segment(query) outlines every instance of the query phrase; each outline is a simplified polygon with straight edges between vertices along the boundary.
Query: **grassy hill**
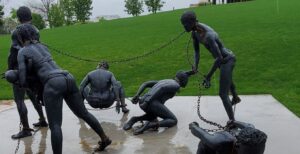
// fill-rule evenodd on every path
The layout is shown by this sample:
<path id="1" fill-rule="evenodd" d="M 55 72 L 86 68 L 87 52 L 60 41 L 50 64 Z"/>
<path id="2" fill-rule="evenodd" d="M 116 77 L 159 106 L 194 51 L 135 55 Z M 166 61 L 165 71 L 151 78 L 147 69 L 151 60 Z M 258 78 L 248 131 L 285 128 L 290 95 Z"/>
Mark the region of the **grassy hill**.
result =
<path id="1" fill-rule="evenodd" d="M 296 0 L 282 1 L 284 0 L 257 0 L 252 2 L 213 6 L 208 6 L 191 9 L 196 11 L 200 21 L 206 23 L 215 29 L 219 34 L 226 47 L 231 49 L 237 55 L 237 63 L 235 68 L 234 79 L 240 94 L 271 94 L 296 114 L 300 117 L 300 63 L 299 59 L 300 55 L 300 15 L 298 9 L 300 5 L 300 1 Z M 183 29 L 179 21 L 180 16 L 186 10 L 184 9 L 139 17 L 122 19 L 98 23 L 65 27 L 41 31 L 41 40 L 49 45 L 57 48 L 85 58 L 114 60 L 129 57 L 136 56 L 159 46 L 179 34 Z M 185 47 L 190 35 L 186 34 L 170 46 L 151 56 L 134 62 L 112 65 L 111 70 L 124 86 L 128 96 L 133 95 L 136 91 L 141 83 L 148 80 L 157 80 L 167 78 L 172 78 L 178 70 L 184 70 L 191 69 L 186 60 Z M 82 62 L 57 54 L 53 52 L 54 59 L 62 68 L 70 71 L 76 77 L 78 85 L 85 74 L 96 68 L 96 63 Z M 0 73 L 5 71 L 10 42 L 10 36 L 0 36 Z M 213 61 L 211 57 L 203 46 L 201 48 L 201 72 L 207 73 Z M 12 91 L 9 84 L 2 80 L 0 82 L 0 99 L 8 99 L 12 98 Z M 197 78 L 193 77 L 190 82 L 188 87 L 181 91 L 180 95 L 197 95 Z M 204 94 L 218 95 L 218 72 L 211 81 L 213 85 L 210 89 L 205 91 Z"/>

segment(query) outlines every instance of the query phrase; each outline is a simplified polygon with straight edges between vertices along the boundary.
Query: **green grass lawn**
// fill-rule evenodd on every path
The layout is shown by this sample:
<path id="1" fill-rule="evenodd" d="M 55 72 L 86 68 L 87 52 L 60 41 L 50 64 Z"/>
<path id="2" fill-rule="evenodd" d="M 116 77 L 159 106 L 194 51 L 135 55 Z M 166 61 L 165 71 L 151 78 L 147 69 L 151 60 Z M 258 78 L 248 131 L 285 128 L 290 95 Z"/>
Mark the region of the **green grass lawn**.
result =
<path id="1" fill-rule="evenodd" d="M 300 16 L 299 12 L 300 0 L 256 0 L 245 3 L 238 3 L 225 5 L 200 7 L 191 9 L 197 12 L 199 20 L 213 27 L 219 34 L 226 47 L 234 51 L 237 57 L 237 63 L 235 68 L 234 79 L 240 94 L 271 94 L 297 115 L 300 116 L 300 60 Z M 71 26 L 41 31 L 41 40 L 49 45 L 57 48 L 85 58 L 114 60 L 139 55 L 154 48 L 158 47 L 183 31 L 182 27 L 179 20 L 181 15 L 186 9 L 179 10 L 132 18 L 121 19 L 99 23 Z M 111 66 L 111 70 L 122 83 L 128 96 L 132 96 L 136 91 L 141 83 L 148 80 L 156 80 L 168 78 L 172 78 L 178 70 L 186 70 L 191 69 L 186 60 L 185 46 L 190 35 L 186 34 L 170 46 L 151 56 L 138 61 L 122 64 L 116 64 Z M 78 85 L 85 74 L 96 68 L 96 63 L 81 62 L 52 52 L 54 59 L 62 68 L 70 71 L 76 77 Z M 10 36 L 0 36 L 0 59 L 1 63 L 0 68 L 0 72 L 4 72 L 7 67 L 6 62 L 10 44 Z M 201 62 L 200 71 L 206 74 L 213 62 L 214 61 L 203 46 L 201 48 Z M 0 99 L 12 99 L 12 91 L 10 85 L 1 79 Z M 180 95 L 197 95 L 197 78 L 193 77 L 189 83 L 188 87 L 181 91 Z M 218 95 L 218 72 L 211 81 L 213 85 L 210 89 L 205 91 L 204 94 L 214 95 Z"/>

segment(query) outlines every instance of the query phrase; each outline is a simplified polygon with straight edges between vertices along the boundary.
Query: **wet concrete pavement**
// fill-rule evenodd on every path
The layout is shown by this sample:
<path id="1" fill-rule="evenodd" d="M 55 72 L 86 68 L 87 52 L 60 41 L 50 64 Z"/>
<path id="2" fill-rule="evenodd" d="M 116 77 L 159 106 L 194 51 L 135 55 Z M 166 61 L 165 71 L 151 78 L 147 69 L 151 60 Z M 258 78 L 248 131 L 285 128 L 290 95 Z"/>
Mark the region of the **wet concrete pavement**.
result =
<path id="1" fill-rule="evenodd" d="M 163 154 L 184 153 L 182 154 L 196 153 L 197 147 L 199 140 L 191 134 L 188 128 L 189 122 L 198 121 L 201 127 L 209 128 L 211 127 L 200 121 L 197 115 L 197 105 L 196 103 L 197 97 L 176 97 L 165 103 L 178 118 L 178 126 L 168 129 L 161 128 L 157 131 L 145 132 L 144 134 L 137 136 L 132 135 L 132 131 L 123 132 L 122 126 L 130 117 L 143 114 L 143 113 L 138 107 L 127 101 L 128 107 L 131 111 L 128 115 L 118 114 L 113 109 L 109 110 L 91 110 L 91 113 L 100 121 L 102 126 L 107 134 L 113 141 L 112 145 L 108 147 L 106 151 L 101 153 L 129 154 L 154 153 Z M 254 124 L 257 128 L 263 131 L 268 135 L 268 139 L 265 154 L 300 154 L 300 119 L 293 114 L 271 96 L 269 95 L 258 95 L 256 96 L 242 96 L 242 103 L 238 104 L 236 111 L 236 118 L 237 120 Z M 62 130 L 64 135 L 63 144 L 63 153 L 69 154 L 70 153 L 92 153 L 96 147 L 99 137 L 83 122 L 77 119 L 64 103 L 63 122 Z M 13 153 L 19 141 L 11 139 L 11 135 L 18 132 L 18 128 L 19 118 L 15 107 L 6 102 L 5 110 L 0 106 L 0 119 L 1 123 L 0 130 L 0 154 Z M 50 138 L 50 130 L 44 128 L 39 131 L 32 137 L 28 137 L 20 140 L 20 144 L 19 153 L 52 153 Z M 211 120 L 225 125 L 228 118 L 219 97 L 208 96 L 202 98 L 201 113 L 207 118 Z M 31 104 L 27 103 L 29 114 L 29 118 L 30 124 L 37 122 L 38 117 Z M 90 109 L 92 107 L 85 105 Z"/>

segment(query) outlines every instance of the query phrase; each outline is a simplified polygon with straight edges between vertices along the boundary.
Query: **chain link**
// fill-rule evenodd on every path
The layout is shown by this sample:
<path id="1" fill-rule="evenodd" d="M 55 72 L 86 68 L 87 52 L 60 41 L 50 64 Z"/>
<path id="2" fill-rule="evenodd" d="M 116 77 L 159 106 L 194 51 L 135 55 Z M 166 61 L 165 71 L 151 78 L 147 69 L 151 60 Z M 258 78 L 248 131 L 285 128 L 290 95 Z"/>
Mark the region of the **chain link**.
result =
<path id="1" fill-rule="evenodd" d="M 15 151 L 15 154 L 17 154 L 18 151 L 20 146 L 20 141 L 21 139 L 19 137 Z M 22 123 L 20 121 L 19 128 L 19 132 L 23 131 L 22 130 Z"/>
<path id="2" fill-rule="evenodd" d="M 222 126 L 222 125 L 212 121 L 208 120 L 201 115 L 200 108 L 202 94 L 202 90 L 201 79 L 202 78 L 205 76 L 200 72 L 197 73 L 199 74 L 198 81 L 198 90 L 199 90 L 197 102 L 197 114 L 200 119 L 201 120 L 206 123 L 210 125 L 215 126 L 218 128 L 216 129 L 207 129 L 201 128 L 208 132 L 217 132 L 225 129 L 227 127 Z M 189 48 L 192 38 L 191 36 L 187 44 L 186 49 L 186 57 L 188 62 L 192 67 L 193 65 L 193 64 L 190 59 L 189 52 Z"/>
<path id="3" fill-rule="evenodd" d="M 200 110 L 200 106 L 202 94 L 201 92 L 202 92 L 201 80 L 199 76 L 199 78 L 198 86 L 199 90 L 197 104 L 197 113 L 199 118 L 206 123 L 210 125 L 215 126 L 218 128 L 216 129 L 203 129 L 206 130 L 208 132 L 215 132 L 220 131 L 225 129 L 227 127 L 224 127 L 221 125 L 215 122 L 208 120 L 202 116 Z"/>
<path id="4" fill-rule="evenodd" d="M 139 59 L 147 57 L 156 53 L 169 46 L 174 42 L 180 38 L 185 34 L 185 31 L 182 32 L 175 37 L 169 41 L 163 44 L 159 47 L 151 50 L 141 55 L 139 55 L 137 56 L 124 59 L 116 60 L 112 61 L 108 61 L 111 63 L 115 63 L 113 64 L 120 63 L 125 63 L 127 62 L 139 60 Z"/>
<path id="5" fill-rule="evenodd" d="M 19 149 L 20 145 L 21 138 L 18 138 L 18 140 L 17 145 L 15 150 L 15 154 L 17 154 Z M 41 128 L 42 127 L 38 127 L 38 129 L 34 130 L 29 128 L 30 131 L 35 132 L 31 135 L 34 136 Z M 23 126 L 21 122 L 20 121 L 19 128 L 19 132 L 21 132 L 23 128 Z"/>
<path id="6" fill-rule="evenodd" d="M 99 63 L 99 60 L 91 59 L 84 58 L 77 56 L 75 56 L 69 53 L 70 52 L 65 52 L 54 47 L 48 45 L 44 43 L 40 43 L 42 44 L 48 48 L 51 50 L 49 51 L 54 51 L 54 52 L 64 56 L 72 58 L 79 61 L 82 61 L 94 63 Z"/>
<path id="7" fill-rule="evenodd" d="M 186 58 L 189 65 L 193 66 L 193 62 L 192 64 L 189 54 L 189 48 L 192 38 L 193 37 L 190 37 L 188 43 L 187 41 L 186 52 Z"/>
<path id="8" fill-rule="evenodd" d="M 182 32 L 175 37 L 169 41 L 163 44 L 157 48 L 151 50 L 140 55 L 127 58 L 115 60 L 107 61 L 111 64 L 125 63 L 133 61 L 136 61 L 143 58 L 147 57 L 156 53 L 169 46 L 174 42 L 180 38 L 185 34 L 185 30 L 184 32 Z M 63 55 L 77 60 L 82 61 L 94 63 L 99 63 L 100 61 L 101 60 L 94 59 L 84 58 L 70 54 L 69 52 L 65 52 L 54 47 L 47 45 L 43 43 L 42 44 L 46 46 L 50 49 L 50 50 L 55 52 L 61 55 Z"/>

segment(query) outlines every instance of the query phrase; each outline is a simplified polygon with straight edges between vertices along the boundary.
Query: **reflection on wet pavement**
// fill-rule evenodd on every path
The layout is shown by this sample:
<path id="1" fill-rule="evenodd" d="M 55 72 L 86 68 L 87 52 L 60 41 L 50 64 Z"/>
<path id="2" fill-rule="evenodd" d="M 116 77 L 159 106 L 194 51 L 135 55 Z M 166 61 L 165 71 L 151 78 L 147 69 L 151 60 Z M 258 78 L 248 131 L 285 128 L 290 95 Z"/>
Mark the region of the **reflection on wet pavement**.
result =
<path id="1" fill-rule="evenodd" d="M 161 128 L 157 131 L 148 131 L 138 136 L 134 136 L 132 130 L 126 131 L 122 130 L 124 123 L 133 116 L 144 114 L 139 108 L 127 101 L 128 107 L 130 110 L 129 114 L 117 114 L 114 109 L 108 110 L 92 110 L 90 111 L 101 123 L 104 130 L 113 142 L 103 153 L 122 154 L 175 154 L 173 153 L 187 154 L 196 153 L 199 140 L 190 133 L 188 126 L 189 122 L 197 121 L 202 127 L 209 128 L 211 127 L 199 121 L 196 111 L 197 106 L 196 101 L 197 97 L 176 97 L 165 104 L 176 116 L 178 120 L 178 126 L 169 129 Z M 265 154 L 281 154 L 286 153 L 285 148 L 289 149 L 289 154 L 298 154 L 300 150 L 298 138 L 300 138 L 300 120 L 272 97 L 267 94 L 262 96 L 242 96 L 243 102 L 238 105 L 236 115 L 237 120 L 243 121 L 251 123 L 268 134 L 268 140 Z M 100 139 L 97 135 L 87 124 L 80 120 L 65 106 L 63 109 L 63 123 L 62 127 L 63 135 L 63 153 L 71 154 L 93 153 Z M 14 153 L 18 142 L 17 140 L 12 140 L 10 136 L 18 131 L 19 118 L 15 108 L 0 112 L 1 127 L 0 128 L 0 154 Z M 47 127 L 37 131 L 35 135 L 20 140 L 20 145 L 18 153 L 51 154 L 52 152 L 50 137 L 50 131 Z M 210 120 L 215 121 L 224 125 L 227 121 L 227 117 L 221 101 L 218 97 L 202 97 L 201 113 Z M 27 103 L 29 121 L 31 124 L 37 120 L 37 115 L 31 103 Z M 85 105 L 90 109 L 92 107 Z M 285 132 L 294 132 L 292 134 Z"/>
<path id="2" fill-rule="evenodd" d="M 43 128 L 39 129 L 38 133 L 40 133 L 40 139 L 36 142 L 39 142 L 39 144 L 38 148 L 37 153 L 41 154 L 45 153 L 46 149 L 46 140 L 48 132 L 48 128 Z M 23 142 L 25 149 L 25 153 L 28 154 L 33 153 L 32 145 L 34 144 L 34 138 L 30 137 L 28 137 L 20 140 Z"/>

